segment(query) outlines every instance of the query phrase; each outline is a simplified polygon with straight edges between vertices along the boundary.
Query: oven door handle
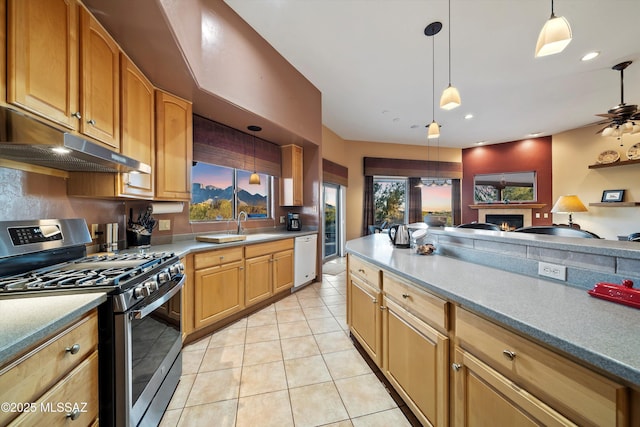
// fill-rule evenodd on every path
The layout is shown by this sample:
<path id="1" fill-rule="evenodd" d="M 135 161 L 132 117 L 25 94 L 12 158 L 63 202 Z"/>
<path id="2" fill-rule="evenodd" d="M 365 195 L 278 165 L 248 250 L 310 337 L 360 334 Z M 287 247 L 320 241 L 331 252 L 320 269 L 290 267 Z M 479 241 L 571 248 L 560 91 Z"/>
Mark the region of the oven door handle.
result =
<path id="1" fill-rule="evenodd" d="M 141 308 L 137 310 L 132 310 L 131 315 L 136 319 L 142 319 L 168 301 L 179 292 L 183 288 L 186 278 L 183 274 L 179 282 L 168 291 L 160 297 Z"/>

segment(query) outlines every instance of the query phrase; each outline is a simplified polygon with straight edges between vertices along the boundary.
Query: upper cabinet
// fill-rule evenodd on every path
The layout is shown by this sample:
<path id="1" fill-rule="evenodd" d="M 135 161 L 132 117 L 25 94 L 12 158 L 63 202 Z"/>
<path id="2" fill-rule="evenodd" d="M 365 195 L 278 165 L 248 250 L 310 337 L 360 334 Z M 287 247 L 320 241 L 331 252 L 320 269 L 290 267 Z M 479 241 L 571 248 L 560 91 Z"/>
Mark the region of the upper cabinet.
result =
<path id="1" fill-rule="evenodd" d="M 81 72 L 80 109 L 81 113 L 80 126 L 80 132 L 105 143 L 115 149 L 119 149 L 120 133 L 120 88 L 120 67 L 119 63 L 120 53 L 119 46 L 96 20 L 90 14 L 87 10 L 81 8 L 81 29 L 80 46 Z"/>
<path id="2" fill-rule="evenodd" d="M 111 148 L 119 149 L 119 48 L 115 42 L 93 17 L 74 0 L 8 0 L 8 19 L 7 102 L 44 117 L 72 130 L 78 131 L 99 141 Z"/>
<path id="3" fill-rule="evenodd" d="M 123 54 L 121 54 L 121 152 L 125 155 L 152 166 L 152 174 L 143 174 L 125 173 L 121 174 L 121 182 L 122 192 L 129 195 L 135 195 L 153 198 L 154 194 L 155 155 L 154 88 L 150 82 L 135 65 L 135 64 Z"/>
<path id="4" fill-rule="evenodd" d="M 303 148 L 296 145 L 286 145 L 281 148 L 282 152 L 282 159 L 280 183 L 280 193 L 279 202 L 280 206 L 303 206 Z"/>
<path id="5" fill-rule="evenodd" d="M 156 169 L 155 173 L 156 181 L 156 200 L 178 200 L 189 201 L 191 197 L 191 168 L 193 153 L 192 108 L 191 103 L 161 90 L 156 90 Z"/>
<path id="6" fill-rule="evenodd" d="M 78 23 L 78 4 L 72 0 L 9 0 L 7 14 L 8 20 L 7 36 L 8 40 L 7 53 L 7 101 L 20 107 L 54 121 L 70 129 L 78 129 L 79 106 Z"/>

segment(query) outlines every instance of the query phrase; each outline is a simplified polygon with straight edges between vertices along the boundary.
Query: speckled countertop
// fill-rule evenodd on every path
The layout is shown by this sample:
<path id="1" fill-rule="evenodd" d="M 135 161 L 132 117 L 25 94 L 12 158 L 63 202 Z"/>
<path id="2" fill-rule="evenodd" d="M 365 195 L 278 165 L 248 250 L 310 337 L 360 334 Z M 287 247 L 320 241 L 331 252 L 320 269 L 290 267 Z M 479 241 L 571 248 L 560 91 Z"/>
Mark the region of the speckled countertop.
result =
<path id="1" fill-rule="evenodd" d="M 105 292 L 65 295 L 4 299 L 0 300 L 0 324 L 2 328 L 0 335 L 0 366 L 19 355 L 92 309 L 107 301 Z"/>
<path id="2" fill-rule="evenodd" d="M 347 251 L 355 254 L 372 263 L 407 279 L 463 307 L 492 319 L 549 347 L 559 350 L 617 377 L 630 385 L 640 388 L 640 310 L 591 297 L 585 290 L 553 282 L 467 262 L 440 255 L 422 256 L 409 249 L 394 248 L 386 235 L 376 234 L 347 242 Z"/>

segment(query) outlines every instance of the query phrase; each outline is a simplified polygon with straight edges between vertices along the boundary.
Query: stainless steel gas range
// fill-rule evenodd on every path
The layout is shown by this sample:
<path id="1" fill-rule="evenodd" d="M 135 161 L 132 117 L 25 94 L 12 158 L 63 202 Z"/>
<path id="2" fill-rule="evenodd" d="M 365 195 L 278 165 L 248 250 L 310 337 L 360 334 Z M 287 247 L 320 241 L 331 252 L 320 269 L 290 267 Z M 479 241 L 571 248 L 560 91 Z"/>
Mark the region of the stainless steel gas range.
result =
<path id="1" fill-rule="evenodd" d="M 181 291 L 185 281 L 184 268 L 178 257 L 172 253 L 126 253 L 97 256 L 86 256 L 86 244 L 91 242 L 86 223 L 81 219 L 0 222 L 0 298 L 22 298 L 46 295 L 102 291 L 108 293 L 108 301 L 99 307 L 100 413 L 100 425 L 119 426 L 157 425 L 178 383 L 181 373 L 181 318 L 180 313 Z"/>

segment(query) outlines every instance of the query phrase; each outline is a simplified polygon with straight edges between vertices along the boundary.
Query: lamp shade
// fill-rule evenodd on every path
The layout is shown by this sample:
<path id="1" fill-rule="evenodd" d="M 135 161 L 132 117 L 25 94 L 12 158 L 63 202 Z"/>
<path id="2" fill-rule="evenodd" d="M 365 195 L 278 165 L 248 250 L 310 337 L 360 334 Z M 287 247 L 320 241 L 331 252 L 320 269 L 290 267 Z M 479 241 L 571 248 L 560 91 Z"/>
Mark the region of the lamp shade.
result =
<path id="1" fill-rule="evenodd" d="M 565 196 L 560 196 L 556 202 L 551 210 L 552 213 L 565 213 L 584 212 L 588 211 L 586 207 L 576 195 L 569 195 Z"/>
<path id="2" fill-rule="evenodd" d="M 440 101 L 440 107 L 446 110 L 450 110 L 457 107 L 461 105 L 461 98 L 458 89 L 453 86 L 449 85 L 443 92 Z"/>
<path id="3" fill-rule="evenodd" d="M 249 184 L 254 185 L 259 185 L 260 183 L 260 179 L 259 174 L 258 174 L 255 172 L 251 174 L 249 180 Z"/>
<path id="4" fill-rule="evenodd" d="M 428 130 L 428 139 L 438 138 L 440 136 L 439 127 L 438 123 L 434 121 L 429 125 Z"/>
<path id="5" fill-rule="evenodd" d="M 563 17 L 557 17 L 552 13 L 550 19 L 546 22 L 539 35 L 535 52 L 535 57 L 540 57 L 554 54 L 562 52 L 572 39 L 572 34 L 570 26 L 567 20 Z"/>

